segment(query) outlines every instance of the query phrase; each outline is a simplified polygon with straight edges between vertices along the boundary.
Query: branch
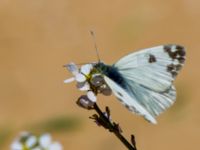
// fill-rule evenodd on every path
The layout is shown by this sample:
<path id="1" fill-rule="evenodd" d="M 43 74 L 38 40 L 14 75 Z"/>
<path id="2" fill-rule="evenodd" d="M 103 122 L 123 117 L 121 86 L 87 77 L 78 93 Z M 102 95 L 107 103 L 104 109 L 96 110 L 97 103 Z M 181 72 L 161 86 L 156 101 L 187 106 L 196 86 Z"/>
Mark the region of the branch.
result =
<path id="1" fill-rule="evenodd" d="M 90 118 L 95 120 L 95 122 L 99 125 L 103 126 L 104 128 L 109 130 L 110 132 L 114 133 L 117 138 L 130 150 L 137 150 L 135 142 L 135 138 L 134 135 L 131 135 L 131 141 L 132 145 L 127 141 L 125 137 L 121 134 L 122 132 L 121 128 L 120 128 L 119 124 L 116 123 L 111 121 L 110 116 L 110 111 L 108 107 L 106 107 L 106 112 L 103 113 L 98 106 L 97 103 L 94 103 L 93 108 L 98 114 L 99 115 L 95 114 L 91 117 Z"/>

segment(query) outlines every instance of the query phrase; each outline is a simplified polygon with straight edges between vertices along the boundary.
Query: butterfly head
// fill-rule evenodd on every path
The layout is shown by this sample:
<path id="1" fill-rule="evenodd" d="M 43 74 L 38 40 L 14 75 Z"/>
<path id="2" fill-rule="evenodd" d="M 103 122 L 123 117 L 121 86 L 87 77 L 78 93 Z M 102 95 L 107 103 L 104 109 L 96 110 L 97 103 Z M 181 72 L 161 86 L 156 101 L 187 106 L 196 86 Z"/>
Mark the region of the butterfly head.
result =
<path id="1" fill-rule="evenodd" d="M 105 72 L 107 69 L 107 65 L 100 61 L 101 62 L 99 62 L 95 64 L 94 63 L 94 68 L 99 72 L 97 73 L 101 73 L 101 74 Z"/>

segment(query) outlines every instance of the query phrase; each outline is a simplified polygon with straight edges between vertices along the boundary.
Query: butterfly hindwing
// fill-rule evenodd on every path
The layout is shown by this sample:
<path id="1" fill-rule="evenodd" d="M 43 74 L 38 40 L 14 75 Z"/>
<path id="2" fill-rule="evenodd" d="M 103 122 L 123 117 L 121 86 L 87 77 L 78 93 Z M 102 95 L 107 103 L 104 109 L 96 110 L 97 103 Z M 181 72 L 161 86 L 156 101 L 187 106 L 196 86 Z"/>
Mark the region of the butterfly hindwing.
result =
<path id="1" fill-rule="evenodd" d="M 105 82 L 106 82 L 113 92 L 114 94 L 118 99 L 126 108 L 132 112 L 134 112 L 139 115 L 144 116 L 145 119 L 152 123 L 156 124 L 156 121 L 154 117 L 151 113 L 149 113 L 145 107 L 140 104 L 134 95 L 130 95 L 126 90 L 126 89 L 123 88 L 111 79 L 109 77 L 105 76 L 104 77 Z"/>
<path id="2" fill-rule="evenodd" d="M 145 88 L 145 87 L 138 84 L 133 81 L 125 81 L 127 86 L 126 91 L 127 89 L 127 93 L 132 97 L 135 97 L 135 100 L 147 110 L 152 116 L 156 117 L 168 108 L 175 102 L 176 96 L 176 91 L 174 86 L 172 85 L 170 88 L 163 92 L 158 92 Z"/>
<path id="3" fill-rule="evenodd" d="M 142 50 L 137 52 L 132 53 L 122 58 L 113 65 L 126 80 L 134 81 L 134 82 L 151 90 L 158 92 L 163 92 L 170 88 L 174 79 L 183 65 L 185 60 L 185 48 L 179 45 L 161 45 L 163 46 L 159 46 Z"/>

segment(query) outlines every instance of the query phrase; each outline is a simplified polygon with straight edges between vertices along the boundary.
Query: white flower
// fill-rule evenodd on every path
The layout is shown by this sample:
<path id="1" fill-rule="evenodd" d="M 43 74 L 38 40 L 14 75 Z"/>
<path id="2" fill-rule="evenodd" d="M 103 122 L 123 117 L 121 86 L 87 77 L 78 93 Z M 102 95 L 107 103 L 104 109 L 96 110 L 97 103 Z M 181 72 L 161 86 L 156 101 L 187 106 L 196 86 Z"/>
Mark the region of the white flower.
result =
<path id="1" fill-rule="evenodd" d="M 79 71 L 77 66 L 73 63 L 69 63 L 69 64 L 63 66 L 65 67 L 75 76 L 77 75 Z M 75 77 L 70 78 L 65 80 L 64 79 L 64 83 L 69 83 L 74 81 L 75 79 Z"/>
<path id="2" fill-rule="evenodd" d="M 74 71 L 75 69 L 70 69 L 72 68 L 76 68 L 74 62 L 72 65 L 72 62 L 69 66 L 71 67 L 67 67 L 70 72 L 72 72 L 72 73 L 75 77 L 74 78 L 77 82 L 77 88 L 82 91 L 88 91 L 87 93 L 87 97 L 84 96 L 84 99 L 82 96 L 78 101 L 79 106 L 87 108 L 90 108 L 91 104 L 93 104 L 97 99 L 95 94 L 91 89 L 89 81 L 92 76 L 91 72 L 93 68 L 93 65 L 92 64 L 88 64 L 81 66 L 80 70 L 79 71 L 79 72 L 74 73 L 73 74 L 72 70 Z M 68 79 L 67 81 L 69 81 L 69 80 L 72 81 L 72 79 Z M 67 82 L 66 81 L 65 79 L 65 82 L 66 83 L 69 83 Z M 75 67 L 72 67 L 73 66 Z M 92 102 L 89 102 L 90 101 Z"/>
<path id="3" fill-rule="evenodd" d="M 39 140 L 40 145 L 43 149 L 52 150 L 62 150 L 62 145 L 60 143 L 56 142 L 52 142 L 52 138 L 51 138 L 50 134 L 45 134 L 41 136 Z"/>
<path id="4" fill-rule="evenodd" d="M 93 68 L 92 64 L 88 64 L 81 66 L 80 71 L 78 68 L 74 63 L 70 63 L 70 64 L 64 66 L 74 75 L 74 77 L 64 80 L 64 83 L 69 83 L 75 81 L 77 81 L 77 88 L 82 91 L 86 91 L 90 90 L 90 87 L 88 82 L 87 81 L 87 77 L 91 76 L 90 75 L 90 73 Z"/>
<path id="5" fill-rule="evenodd" d="M 52 142 L 52 138 L 51 138 L 50 134 L 42 134 L 44 135 L 40 136 L 39 141 L 40 146 L 44 148 L 48 147 L 51 143 Z"/>
<path id="6" fill-rule="evenodd" d="M 17 137 L 11 145 L 11 150 L 62 150 L 62 146 L 61 144 L 57 142 L 53 142 L 51 137 L 50 134 L 44 134 L 38 137 L 33 135 L 27 132 L 23 132 L 18 138 Z M 23 134 L 25 133 L 26 133 L 27 134 Z"/>
<path id="7" fill-rule="evenodd" d="M 94 104 L 97 100 L 96 94 L 100 93 L 107 96 L 111 95 L 112 91 L 111 90 L 106 83 L 103 77 L 95 67 L 94 68 L 95 64 L 86 64 L 81 66 L 80 69 L 73 63 L 71 63 L 67 65 L 64 66 L 75 76 L 64 81 L 64 83 L 68 83 L 74 81 L 78 82 L 77 83 L 77 88 L 81 91 L 87 91 L 87 95 L 83 95 L 78 99 L 77 104 L 82 107 L 87 109 L 91 109 Z"/>
<path id="8" fill-rule="evenodd" d="M 63 83 L 69 83 L 74 81 L 75 79 L 76 78 L 72 77 L 63 81 L 65 82 Z"/>
<path id="9" fill-rule="evenodd" d="M 29 149 L 32 145 L 33 146 L 34 143 L 36 143 L 36 141 L 34 137 L 33 136 L 32 137 L 30 133 L 26 132 L 22 132 L 19 137 L 15 139 L 11 145 L 11 150 L 24 150 L 25 148 L 25 147 Z"/>
<path id="10" fill-rule="evenodd" d="M 59 142 L 55 142 L 50 145 L 48 150 L 62 150 L 62 146 Z"/>
<path id="11" fill-rule="evenodd" d="M 33 147 L 36 143 L 37 142 L 37 138 L 36 137 L 32 135 L 32 136 L 29 137 L 25 143 L 25 145 L 29 148 Z"/>
<path id="12" fill-rule="evenodd" d="M 11 147 L 10 145 L 11 150 L 23 150 L 23 146 L 18 140 L 17 138 L 11 145 Z"/>

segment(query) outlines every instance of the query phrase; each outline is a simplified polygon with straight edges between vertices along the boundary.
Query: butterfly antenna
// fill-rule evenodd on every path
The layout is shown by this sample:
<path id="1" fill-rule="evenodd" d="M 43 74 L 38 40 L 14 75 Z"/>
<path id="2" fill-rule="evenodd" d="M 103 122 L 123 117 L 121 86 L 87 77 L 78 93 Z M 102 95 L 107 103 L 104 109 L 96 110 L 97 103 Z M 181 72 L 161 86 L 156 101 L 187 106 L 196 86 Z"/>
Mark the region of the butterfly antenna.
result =
<path id="1" fill-rule="evenodd" d="M 95 34 L 91 29 L 90 31 L 91 35 L 93 38 L 93 40 L 96 52 L 97 57 L 99 62 L 100 62 L 100 58 L 98 48 L 96 42 Z"/>

